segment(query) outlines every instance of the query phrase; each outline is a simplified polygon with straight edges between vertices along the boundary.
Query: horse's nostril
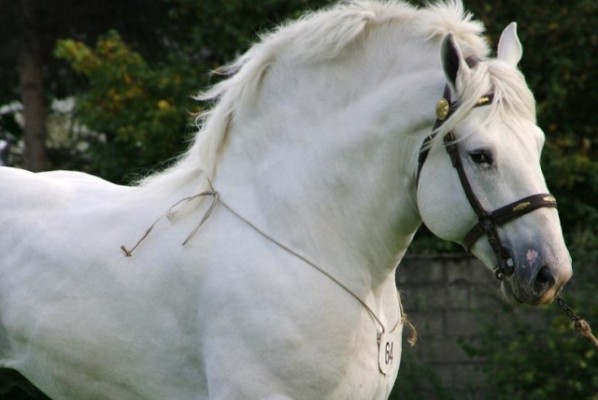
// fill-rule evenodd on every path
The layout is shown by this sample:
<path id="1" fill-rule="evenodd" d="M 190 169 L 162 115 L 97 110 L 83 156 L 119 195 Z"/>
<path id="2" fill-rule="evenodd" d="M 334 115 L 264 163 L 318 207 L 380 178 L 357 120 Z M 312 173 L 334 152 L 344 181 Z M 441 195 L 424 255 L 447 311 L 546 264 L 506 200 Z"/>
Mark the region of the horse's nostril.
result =
<path id="1" fill-rule="evenodd" d="M 534 290 L 535 294 L 539 295 L 543 294 L 554 285 L 556 281 L 554 277 L 550 271 L 548 267 L 544 266 L 539 270 L 534 283 Z"/>

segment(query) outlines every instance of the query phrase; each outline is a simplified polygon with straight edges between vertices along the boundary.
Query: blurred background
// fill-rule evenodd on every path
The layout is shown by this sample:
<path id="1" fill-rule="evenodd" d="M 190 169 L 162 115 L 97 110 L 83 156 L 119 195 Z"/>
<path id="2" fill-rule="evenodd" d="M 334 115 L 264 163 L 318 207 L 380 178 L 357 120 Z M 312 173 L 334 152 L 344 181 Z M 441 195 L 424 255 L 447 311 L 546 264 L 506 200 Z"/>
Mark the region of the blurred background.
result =
<path id="1" fill-rule="evenodd" d="M 327 0 L 129 0 L 94 2 L 71 0 L 0 0 L 0 164 L 40 171 L 51 169 L 77 169 L 124 185 L 165 166 L 184 149 L 195 131 L 194 116 L 208 106 L 191 98 L 219 78 L 209 73 L 244 52 L 264 32 L 287 20 L 334 2 Z M 467 271 L 472 261 L 457 254 L 461 249 L 434 238 L 423 227 L 409 253 L 398 284 L 405 294 L 405 304 L 416 324 L 421 321 L 420 333 L 431 340 L 445 336 L 447 326 L 465 312 L 476 325 L 475 334 L 454 330 L 450 340 L 456 344 L 460 364 L 448 364 L 441 348 L 432 356 L 426 351 L 434 346 L 420 343 L 419 350 L 405 350 L 401 372 L 392 398 L 403 399 L 598 399 L 598 353 L 571 330 L 570 321 L 552 305 L 539 310 L 515 310 L 496 299 L 500 315 L 486 313 L 477 299 L 480 281 L 484 292 L 497 296 L 491 273 L 480 279 L 474 272 L 451 278 L 449 267 Z M 499 2 L 464 0 L 466 8 L 486 24 L 488 38 L 494 49 L 501 31 L 510 22 L 516 20 L 525 55 L 520 65 L 537 100 L 539 124 L 547 136 L 542 162 L 548 186 L 557 197 L 565 236 L 574 259 L 574 278 L 565 296 L 598 329 L 598 264 L 598 93 L 597 89 L 598 3 L 594 0 L 504 0 Z M 466 287 L 466 301 L 457 308 L 435 309 L 433 304 L 421 300 L 424 290 L 444 289 L 450 302 L 450 294 Z M 2 389 L 0 373 L 0 399 L 44 398 L 33 390 Z M 426 279 L 439 269 L 445 280 Z M 414 264 L 422 277 L 408 278 Z M 437 315 L 438 323 L 424 315 Z"/>

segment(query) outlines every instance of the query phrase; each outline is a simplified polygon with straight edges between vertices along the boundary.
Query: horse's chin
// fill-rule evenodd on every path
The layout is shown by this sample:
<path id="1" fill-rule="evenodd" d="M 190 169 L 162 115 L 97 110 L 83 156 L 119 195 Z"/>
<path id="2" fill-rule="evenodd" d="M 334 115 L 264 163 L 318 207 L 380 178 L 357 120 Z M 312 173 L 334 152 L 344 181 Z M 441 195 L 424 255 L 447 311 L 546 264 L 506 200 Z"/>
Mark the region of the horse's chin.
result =
<path id="1" fill-rule="evenodd" d="M 510 280 L 501 282 L 501 291 L 504 297 L 508 302 L 513 303 L 525 304 L 534 306 L 552 303 L 556 298 L 559 291 L 552 289 L 549 290 L 541 296 L 537 296 L 531 290 L 527 291 L 519 289 L 513 281 Z"/>

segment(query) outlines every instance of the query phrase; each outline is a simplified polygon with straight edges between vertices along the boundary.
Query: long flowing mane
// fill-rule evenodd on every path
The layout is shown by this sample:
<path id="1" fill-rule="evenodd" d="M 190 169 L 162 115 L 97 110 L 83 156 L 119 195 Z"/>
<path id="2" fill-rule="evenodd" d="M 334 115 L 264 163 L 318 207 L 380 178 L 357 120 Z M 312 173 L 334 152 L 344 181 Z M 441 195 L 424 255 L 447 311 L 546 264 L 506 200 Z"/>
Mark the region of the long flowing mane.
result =
<path id="1" fill-rule="evenodd" d="M 219 154 L 229 130 L 230 122 L 238 111 L 259 96 L 260 86 L 269 68 L 279 60 L 287 60 L 297 64 L 335 59 L 359 40 L 365 40 L 376 28 L 386 24 L 395 24 L 424 42 L 440 42 L 447 34 L 452 33 L 466 55 L 485 59 L 490 51 L 483 34 L 484 28 L 481 22 L 472 20 L 472 15 L 466 12 L 460 0 L 448 0 L 423 8 L 417 8 L 407 4 L 393 1 L 354 1 L 315 13 L 308 14 L 298 21 L 281 26 L 272 32 L 262 36 L 261 40 L 235 61 L 218 71 L 229 77 L 197 96 L 197 100 L 214 102 L 213 108 L 199 116 L 197 120 L 199 131 L 187 152 L 180 157 L 173 167 L 143 180 L 141 186 L 165 184 L 193 179 L 202 174 L 210 178 L 214 177 Z M 473 107 L 474 101 L 493 86 L 497 103 L 504 105 L 510 104 L 509 110 L 518 110 L 531 118 L 535 115 L 533 98 L 521 75 L 508 71 L 498 63 L 490 63 L 482 68 L 478 68 L 466 90 L 466 98 L 471 100 L 471 104 L 465 102 L 461 108 L 442 128 L 450 129 Z M 513 101 L 500 101 L 507 98 Z"/>

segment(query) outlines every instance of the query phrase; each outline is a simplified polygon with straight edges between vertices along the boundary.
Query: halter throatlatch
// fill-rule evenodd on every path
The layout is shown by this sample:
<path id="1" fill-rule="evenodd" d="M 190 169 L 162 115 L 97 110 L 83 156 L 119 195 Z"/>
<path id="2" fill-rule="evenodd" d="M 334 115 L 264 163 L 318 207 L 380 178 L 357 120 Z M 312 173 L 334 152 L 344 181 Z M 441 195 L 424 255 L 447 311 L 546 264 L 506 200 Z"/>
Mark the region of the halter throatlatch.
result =
<path id="1" fill-rule="evenodd" d="M 542 207 L 555 208 L 557 204 L 554 196 L 548 193 L 535 194 L 521 199 L 491 212 L 486 211 L 473 190 L 465 172 L 456 139 L 451 130 L 443 138 L 444 145 L 453 166 L 456 170 L 467 199 L 478 217 L 478 223 L 468 231 L 463 240 L 463 245 L 466 251 L 470 252 L 472 247 L 484 234 L 497 257 L 497 264 L 495 268 L 496 277 L 501 280 L 506 276 L 510 276 L 514 273 L 515 265 L 510 250 L 503 245 L 497 231 L 498 227 Z M 456 102 L 451 102 L 450 95 L 450 89 L 447 84 L 444 92 L 444 96 L 438 103 L 436 109 L 437 118 L 434 125 L 432 134 L 425 139 L 420 150 L 416 180 L 416 185 L 418 184 L 421 171 L 429 153 L 431 142 L 436 135 L 438 129 L 443 123 L 460 105 Z M 493 93 L 489 93 L 478 100 L 475 107 L 483 106 L 491 104 L 494 97 Z"/>

